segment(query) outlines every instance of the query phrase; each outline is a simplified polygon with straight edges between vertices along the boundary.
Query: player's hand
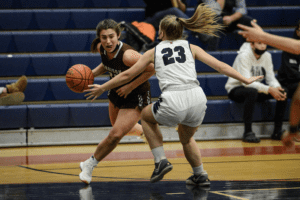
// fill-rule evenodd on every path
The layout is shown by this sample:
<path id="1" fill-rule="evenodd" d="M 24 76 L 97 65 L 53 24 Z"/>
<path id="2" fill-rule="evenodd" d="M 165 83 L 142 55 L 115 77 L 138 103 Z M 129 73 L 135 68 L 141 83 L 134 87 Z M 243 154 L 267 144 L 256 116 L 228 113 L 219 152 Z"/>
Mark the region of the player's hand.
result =
<path id="1" fill-rule="evenodd" d="M 257 80 L 261 79 L 265 76 L 253 76 L 255 77 L 247 78 L 246 77 L 246 81 L 243 83 L 247 84 L 247 85 L 252 83 L 256 81 Z"/>
<path id="2" fill-rule="evenodd" d="M 92 99 L 92 102 L 105 92 L 105 89 L 101 86 L 103 85 L 94 84 L 92 85 L 88 85 L 89 89 L 83 91 L 86 92 L 90 92 L 84 95 L 84 96 L 88 98 L 86 98 L 87 100 Z"/>
<path id="3" fill-rule="evenodd" d="M 120 88 L 116 91 L 119 96 L 122 97 L 127 98 L 127 97 L 132 91 L 132 89 L 129 84 L 128 84 L 124 85 L 124 86 Z"/>
<path id="4" fill-rule="evenodd" d="M 253 27 L 246 26 L 241 24 L 236 25 L 244 31 L 240 31 L 237 33 L 241 35 L 249 42 L 259 42 L 260 40 L 261 35 L 265 33 L 264 32 L 262 28 L 258 25 L 256 24 L 256 20 L 252 20 L 251 23 L 251 24 Z"/>
<path id="5" fill-rule="evenodd" d="M 290 132 L 286 131 L 283 135 L 281 139 L 282 142 L 284 146 L 288 148 L 288 149 L 292 149 L 295 145 L 294 139 L 296 136 L 296 134 L 292 134 L 292 135 L 288 133 Z"/>

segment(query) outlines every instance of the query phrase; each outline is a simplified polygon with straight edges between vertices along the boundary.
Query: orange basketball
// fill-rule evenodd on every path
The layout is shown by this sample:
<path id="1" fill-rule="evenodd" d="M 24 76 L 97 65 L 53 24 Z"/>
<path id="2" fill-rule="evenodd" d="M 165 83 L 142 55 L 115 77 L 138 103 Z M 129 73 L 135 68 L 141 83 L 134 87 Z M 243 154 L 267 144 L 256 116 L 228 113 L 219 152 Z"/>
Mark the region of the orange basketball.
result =
<path id="1" fill-rule="evenodd" d="M 73 65 L 67 72 L 66 77 L 66 83 L 69 88 L 74 92 L 79 93 L 83 93 L 84 90 L 89 88 L 87 86 L 94 83 L 94 77 L 91 69 L 87 66 L 83 64 L 75 64 L 77 65 Z"/>

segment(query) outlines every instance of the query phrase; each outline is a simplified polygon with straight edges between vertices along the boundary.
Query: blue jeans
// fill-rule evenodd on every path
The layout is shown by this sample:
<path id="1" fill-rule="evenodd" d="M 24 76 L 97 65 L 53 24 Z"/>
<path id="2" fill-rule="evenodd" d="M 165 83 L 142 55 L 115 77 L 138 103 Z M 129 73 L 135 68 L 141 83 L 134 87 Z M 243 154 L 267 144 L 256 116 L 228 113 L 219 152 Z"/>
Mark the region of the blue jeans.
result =
<path id="1" fill-rule="evenodd" d="M 156 13 L 151 17 L 146 18 L 145 22 L 152 24 L 156 30 L 157 31 L 158 31 L 160 22 L 166 15 L 174 15 L 181 18 L 189 18 L 188 16 L 179 9 L 174 7 L 168 9 L 161 11 L 160 11 Z"/>

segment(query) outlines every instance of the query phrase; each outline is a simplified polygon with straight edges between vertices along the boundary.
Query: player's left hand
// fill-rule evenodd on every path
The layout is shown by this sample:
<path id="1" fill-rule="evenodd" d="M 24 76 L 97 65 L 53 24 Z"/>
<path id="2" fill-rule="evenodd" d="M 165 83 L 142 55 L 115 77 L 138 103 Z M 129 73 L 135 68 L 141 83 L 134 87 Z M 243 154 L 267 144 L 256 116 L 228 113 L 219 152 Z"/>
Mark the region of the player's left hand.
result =
<path id="1" fill-rule="evenodd" d="M 117 94 L 121 97 L 123 97 L 124 95 L 125 100 L 130 93 L 131 93 L 132 89 L 129 84 L 127 84 L 117 90 Z"/>
<path id="2" fill-rule="evenodd" d="M 86 92 L 90 92 L 84 95 L 84 96 L 88 98 L 86 98 L 87 100 L 92 99 L 92 102 L 105 92 L 105 89 L 101 86 L 103 85 L 94 84 L 92 85 L 88 85 L 89 89 L 83 91 Z"/>

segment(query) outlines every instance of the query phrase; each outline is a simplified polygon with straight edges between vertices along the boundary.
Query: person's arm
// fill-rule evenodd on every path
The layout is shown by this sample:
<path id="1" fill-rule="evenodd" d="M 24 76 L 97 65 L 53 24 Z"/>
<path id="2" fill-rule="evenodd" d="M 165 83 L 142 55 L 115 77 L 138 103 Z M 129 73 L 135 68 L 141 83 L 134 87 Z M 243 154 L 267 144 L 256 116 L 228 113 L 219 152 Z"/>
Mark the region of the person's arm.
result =
<path id="1" fill-rule="evenodd" d="M 126 98 L 128 94 L 130 94 L 132 90 L 133 90 L 146 81 L 153 75 L 155 74 L 154 66 L 152 63 L 148 65 L 138 78 L 137 78 L 133 81 L 127 84 L 120 88 L 116 91 L 119 96 L 123 96 Z M 126 66 L 132 66 L 138 61 L 141 56 L 142 55 L 133 50 L 126 50 L 123 56 L 123 61 Z"/>
<path id="2" fill-rule="evenodd" d="M 154 63 L 154 48 L 150 50 L 149 50 L 143 54 L 139 60 L 131 67 L 127 70 L 119 74 L 113 78 L 102 85 L 94 84 L 89 86 L 90 89 L 85 90 L 84 92 L 90 92 L 84 96 L 88 96 L 87 99 L 92 99 L 92 101 L 94 100 L 106 91 L 111 89 L 122 85 L 127 83 L 133 79 L 135 77 L 143 72 L 150 64 L 150 63 Z"/>
<path id="3" fill-rule="evenodd" d="M 191 44 L 191 48 L 194 55 L 195 55 L 195 59 L 199 60 L 211 67 L 217 71 L 228 76 L 236 79 L 243 83 L 248 84 L 250 84 L 259 79 L 263 78 L 263 76 L 258 76 L 254 77 L 246 78 L 233 68 L 227 64 L 218 60 L 209 54 L 199 47 Z"/>
<path id="4" fill-rule="evenodd" d="M 97 66 L 97 67 L 92 70 L 94 77 L 96 77 L 103 74 L 107 71 L 104 66 L 102 62 L 101 64 Z"/>
<path id="5" fill-rule="evenodd" d="M 217 0 L 219 1 L 211 0 L 203 0 L 203 3 L 207 5 L 212 9 L 213 9 L 215 13 L 219 16 L 220 16 L 224 7 L 225 0 Z"/>
<path id="6" fill-rule="evenodd" d="M 186 11 L 186 4 L 184 3 L 180 0 L 176 0 L 177 2 L 178 7 L 181 11 L 185 13 Z"/>
<path id="7" fill-rule="evenodd" d="M 264 32 L 261 27 L 254 22 L 252 21 L 251 23 L 253 27 L 249 27 L 241 24 L 236 25 L 240 28 L 244 30 L 245 31 L 240 31 L 239 34 L 243 36 L 245 38 L 250 42 L 262 42 L 279 49 L 290 53 L 299 55 L 300 53 L 300 40 L 279 36 Z"/>

